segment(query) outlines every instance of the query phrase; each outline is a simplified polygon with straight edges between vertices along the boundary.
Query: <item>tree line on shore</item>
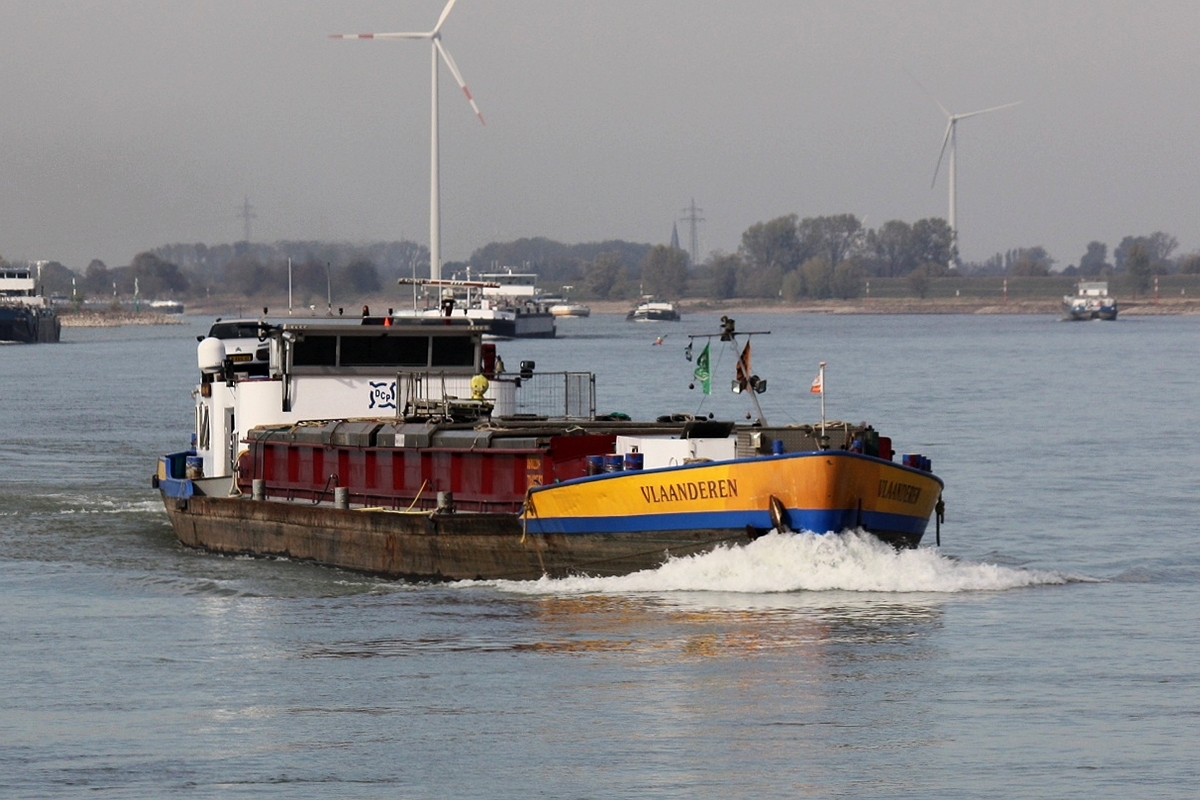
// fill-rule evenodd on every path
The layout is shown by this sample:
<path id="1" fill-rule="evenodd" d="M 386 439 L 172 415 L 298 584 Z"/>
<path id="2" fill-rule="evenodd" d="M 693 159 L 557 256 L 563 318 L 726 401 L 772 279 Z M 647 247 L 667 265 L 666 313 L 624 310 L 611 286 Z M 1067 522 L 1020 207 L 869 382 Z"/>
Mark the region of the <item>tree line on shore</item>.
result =
<path id="1" fill-rule="evenodd" d="M 1014 248 L 980 263 L 958 264 L 951 230 L 944 219 L 932 218 L 910 223 L 894 219 L 870 230 L 853 214 L 803 218 L 790 214 L 752 225 L 743 232 L 737 252 L 714 251 L 695 265 L 680 247 L 614 240 L 570 245 L 540 237 L 490 243 L 476 250 L 467 261 L 443 264 L 442 276 L 464 279 L 507 269 L 537 273 L 544 291 L 564 291 L 581 300 L 625 300 L 648 294 L 666 298 L 699 297 L 721 300 L 740 298 L 853 299 L 863 295 L 871 278 L 904 279 L 911 295 L 925 298 L 933 280 L 973 275 L 1034 277 L 1058 274 L 1090 279 L 1124 275 L 1135 292 L 1145 291 L 1156 274 L 1200 274 L 1200 252 L 1175 257 L 1179 242 L 1166 232 L 1125 236 L 1110 257 L 1106 243 L 1090 241 L 1078 262 L 1054 273 L 1054 259 L 1040 246 Z M 290 291 L 298 304 L 337 302 L 386 292 L 400 278 L 428 276 L 429 249 L 411 241 L 357 244 L 287 241 L 268 244 L 242 242 L 218 245 L 174 244 L 139 253 L 128 266 L 110 267 L 95 259 L 79 274 L 57 262 L 42 262 L 41 279 L 45 293 L 82 302 L 138 296 L 149 299 L 193 299 L 207 296 L 276 297 Z"/>

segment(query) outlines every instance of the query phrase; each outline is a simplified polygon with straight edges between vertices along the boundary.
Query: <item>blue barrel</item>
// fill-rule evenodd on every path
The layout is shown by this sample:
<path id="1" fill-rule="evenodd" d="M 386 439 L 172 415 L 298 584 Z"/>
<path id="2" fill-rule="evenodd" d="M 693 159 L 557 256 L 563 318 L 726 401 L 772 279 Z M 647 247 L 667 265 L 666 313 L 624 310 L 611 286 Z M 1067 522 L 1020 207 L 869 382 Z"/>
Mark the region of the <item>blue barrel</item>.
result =
<path id="1" fill-rule="evenodd" d="M 614 472 L 623 471 L 624 461 L 624 456 L 620 454 L 612 454 L 603 456 L 604 462 L 604 472 Z"/>
<path id="2" fill-rule="evenodd" d="M 772 451 L 774 455 L 780 455 L 784 454 L 785 450 L 783 441 L 777 439 L 772 441 Z"/>
<path id="3" fill-rule="evenodd" d="M 643 469 L 644 463 L 644 454 L 639 452 L 632 452 L 624 455 L 624 462 L 623 466 L 624 470 L 639 470 Z"/>
<path id="4" fill-rule="evenodd" d="M 604 455 L 588 455 L 586 458 L 586 474 L 590 476 L 600 474 L 604 471 Z"/>

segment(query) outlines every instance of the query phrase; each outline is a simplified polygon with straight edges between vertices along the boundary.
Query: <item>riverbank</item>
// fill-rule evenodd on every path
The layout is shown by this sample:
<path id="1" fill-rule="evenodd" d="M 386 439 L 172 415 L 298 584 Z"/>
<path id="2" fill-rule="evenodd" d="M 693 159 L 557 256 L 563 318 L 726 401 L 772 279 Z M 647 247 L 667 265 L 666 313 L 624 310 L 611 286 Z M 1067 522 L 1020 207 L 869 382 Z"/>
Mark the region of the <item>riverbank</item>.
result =
<path id="1" fill-rule="evenodd" d="M 699 299 L 683 299 L 678 304 L 683 313 L 723 313 L 730 312 L 767 313 L 876 314 L 1008 314 L 1057 315 L 1062 313 L 1061 300 L 1013 300 L 998 303 L 990 299 L 968 298 L 860 298 L 853 300 L 836 300 L 777 302 L 749 299 L 718 301 Z M 1119 311 L 1121 316 L 1200 314 L 1200 299 L 1176 298 L 1151 300 L 1119 301 Z M 593 301 L 588 303 L 593 313 L 627 313 L 632 307 L 631 301 Z"/>
<path id="2" fill-rule="evenodd" d="M 677 302 L 684 314 L 714 313 L 794 313 L 876 315 L 917 314 L 967 314 L 1058 315 L 1062 313 L 1061 299 L 1023 299 L 998 302 L 993 298 L 952 297 L 948 298 L 859 298 L 851 300 L 830 300 L 785 302 L 751 298 L 720 301 L 698 298 L 686 298 Z M 181 324 L 180 316 L 149 311 L 88 311 L 59 310 L 64 327 L 104 327 L 130 325 Z M 1175 296 L 1168 298 L 1137 300 L 1119 300 L 1120 316 L 1200 314 L 1200 298 Z M 254 316 L 245 310 L 246 301 L 214 299 L 189 303 L 188 314 L 205 317 L 231 317 Z M 603 301 L 584 301 L 594 314 L 626 314 L 635 306 L 632 300 L 607 300 Z M 381 312 L 397 301 L 380 296 L 366 299 L 368 304 Z M 305 309 L 293 316 L 298 320 L 312 316 L 325 317 Z M 286 308 L 286 304 L 273 304 L 268 301 L 263 304 L 271 309 Z"/>
<path id="3" fill-rule="evenodd" d="M 88 310 L 80 311 L 60 309 L 58 313 L 63 327 L 114 327 L 134 325 L 177 325 L 182 323 L 181 316 L 149 311 L 105 310 Z"/>

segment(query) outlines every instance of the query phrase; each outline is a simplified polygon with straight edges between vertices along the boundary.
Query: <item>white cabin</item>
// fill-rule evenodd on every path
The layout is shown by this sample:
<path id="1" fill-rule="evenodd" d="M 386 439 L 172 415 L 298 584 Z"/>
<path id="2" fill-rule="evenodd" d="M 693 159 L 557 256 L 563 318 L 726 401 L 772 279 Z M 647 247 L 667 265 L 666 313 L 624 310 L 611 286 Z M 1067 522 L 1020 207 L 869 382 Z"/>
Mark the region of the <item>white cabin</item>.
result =
<path id="1" fill-rule="evenodd" d="M 445 415 L 485 406 L 498 415 L 513 414 L 516 408 L 514 383 L 478 379 L 487 370 L 481 327 L 444 320 L 405 320 L 391 324 L 345 325 L 290 323 L 262 328 L 269 347 L 269 365 L 267 375 L 248 374 L 227 357 L 223 341 L 209 336 L 201 341 L 196 352 L 202 381 L 193 392 L 196 402 L 196 454 L 201 458 L 205 478 L 231 475 L 248 432 L 257 426 L 361 418 L 402 418 L 407 414 Z"/>

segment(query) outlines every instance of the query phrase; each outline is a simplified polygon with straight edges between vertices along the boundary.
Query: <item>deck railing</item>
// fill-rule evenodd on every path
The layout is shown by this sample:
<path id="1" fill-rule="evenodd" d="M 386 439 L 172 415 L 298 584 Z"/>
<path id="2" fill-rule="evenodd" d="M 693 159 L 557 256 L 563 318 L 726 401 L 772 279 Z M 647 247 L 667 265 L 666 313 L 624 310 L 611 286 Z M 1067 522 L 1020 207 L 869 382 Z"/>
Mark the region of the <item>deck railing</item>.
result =
<path id="1" fill-rule="evenodd" d="M 517 383 L 516 394 L 516 407 L 518 415 L 556 419 L 592 419 L 595 415 L 595 375 L 588 372 L 526 372 L 521 374 L 499 376 L 498 380 L 512 380 Z"/>

